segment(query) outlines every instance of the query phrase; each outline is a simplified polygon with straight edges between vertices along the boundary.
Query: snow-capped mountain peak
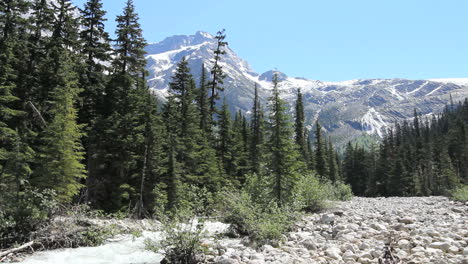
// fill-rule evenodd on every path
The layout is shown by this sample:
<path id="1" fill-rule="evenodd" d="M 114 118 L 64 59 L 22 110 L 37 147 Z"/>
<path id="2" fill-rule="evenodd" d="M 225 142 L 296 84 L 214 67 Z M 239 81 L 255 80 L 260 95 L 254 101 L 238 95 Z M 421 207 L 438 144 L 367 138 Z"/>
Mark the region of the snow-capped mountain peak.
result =
<path id="1" fill-rule="evenodd" d="M 306 119 L 307 125 L 312 125 L 318 119 L 326 131 L 330 132 L 338 145 L 363 134 L 371 134 L 381 137 L 390 126 L 396 121 L 412 117 L 415 108 L 424 115 L 430 113 L 436 113 L 441 111 L 451 94 L 454 100 L 460 100 L 468 96 L 468 78 L 450 79 L 417 80 L 395 79 L 359 79 L 340 82 L 329 82 L 290 77 L 276 69 L 260 74 L 256 73 L 246 61 L 242 59 L 229 47 L 225 47 L 226 54 L 222 58 L 220 64 L 227 76 L 224 82 L 224 95 L 233 111 L 241 110 L 247 113 L 251 109 L 255 82 L 259 87 L 260 97 L 264 100 L 269 97 L 272 86 L 271 82 L 273 74 L 277 73 L 280 81 L 279 88 L 284 99 L 292 104 L 295 99 L 297 88 L 301 89 L 305 103 Z M 204 65 L 208 74 L 213 64 L 213 52 L 216 48 L 216 39 L 210 34 L 199 30 L 193 35 L 178 35 L 169 37 L 158 43 L 152 43 L 147 46 L 147 67 L 150 73 L 148 83 L 160 97 L 166 97 L 169 82 L 178 62 L 185 56 L 198 83 L 202 65 Z"/>

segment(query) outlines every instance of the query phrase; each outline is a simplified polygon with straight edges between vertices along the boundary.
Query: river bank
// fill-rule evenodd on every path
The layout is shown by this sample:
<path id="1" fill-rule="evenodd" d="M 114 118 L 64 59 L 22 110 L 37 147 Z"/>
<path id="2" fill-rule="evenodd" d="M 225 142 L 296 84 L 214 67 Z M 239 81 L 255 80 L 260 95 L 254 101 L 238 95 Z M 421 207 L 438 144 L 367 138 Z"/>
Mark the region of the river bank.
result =
<path id="1" fill-rule="evenodd" d="M 375 198 L 363 198 L 355 197 L 351 201 L 335 203 L 334 207 L 322 213 L 305 215 L 295 226 L 294 230 L 284 235 L 283 242 L 276 246 L 267 245 L 257 248 L 246 238 L 230 239 L 219 235 L 227 231 L 227 225 L 216 222 L 207 222 L 206 227 L 209 231 L 208 237 L 201 242 L 207 250 L 201 258 L 206 263 L 238 264 L 291 263 L 379 263 L 379 259 L 385 260 L 385 253 L 391 254 L 395 261 L 408 264 L 427 263 L 453 264 L 468 263 L 468 205 L 461 202 L 455 202 L 443 197 Z M 109 239 L 102 246 L 46 251 L 27 255 L 19 256 L 22 264 L 63 263 L 71 264 L 78 263 L 102 264 L 107 263 L 159 263 L 163 258 L 163 252 L 156 253 L 146 250 L 144 241 L 149 238 L 156 241 L 161 238 L 159 222 L 142 220 L 111 220 L 92 220 L 94 224 L 106 226 L 114 224 L 128 229 L 141 231 L 138 236 L 130 234 L 120 234 Z"/>

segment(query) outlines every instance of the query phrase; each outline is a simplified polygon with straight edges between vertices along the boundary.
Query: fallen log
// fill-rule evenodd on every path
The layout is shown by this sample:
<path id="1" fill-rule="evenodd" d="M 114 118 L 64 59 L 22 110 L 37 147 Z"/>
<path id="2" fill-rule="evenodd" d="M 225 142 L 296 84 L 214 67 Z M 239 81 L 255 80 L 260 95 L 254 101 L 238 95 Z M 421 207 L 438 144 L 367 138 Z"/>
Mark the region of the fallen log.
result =
<path id="1" fill-rule="evenodd" d="M 27 243 L 23 245 L 22 245 L 19 247 L 11 249 L 1 252 L 0 253 L 0 258 L 1 258 L 10 254 L 11 253 L 13 253 L 24 250 L 25 249 L 33 246 L 36 243 L 33 241 L 31 241 Z"/>

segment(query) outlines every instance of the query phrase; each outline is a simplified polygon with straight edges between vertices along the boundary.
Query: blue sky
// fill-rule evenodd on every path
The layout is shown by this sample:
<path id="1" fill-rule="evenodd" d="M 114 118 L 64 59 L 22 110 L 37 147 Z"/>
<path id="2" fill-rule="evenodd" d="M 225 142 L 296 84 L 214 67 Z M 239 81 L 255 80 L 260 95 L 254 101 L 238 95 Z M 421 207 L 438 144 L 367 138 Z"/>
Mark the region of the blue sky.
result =
<path id="1" fill-rule="evenodd" d="M 214 34 L 220 29 L 225 28 L 229 45 L 237 54 L 250 63 L 254 70 L 260 73 L 275 68 L 291 76 L 330 81 L 371 78 L 401 78 L 416 79 L 468 77 L 468 1 L 464 0 L 291 0 L 287 1 L 243 0 L 134 0 L 146 38 L 150 42 L 157 42 L 168 36 L 179 34 L 194 34 L 198 29 Z M 121 13 L 125 0 L 103 0 L 104 8 L 108 13 L 107 31 L 114 32 L 114 16 Z M 80 8 L 86 0 L 73 0 Z"/>

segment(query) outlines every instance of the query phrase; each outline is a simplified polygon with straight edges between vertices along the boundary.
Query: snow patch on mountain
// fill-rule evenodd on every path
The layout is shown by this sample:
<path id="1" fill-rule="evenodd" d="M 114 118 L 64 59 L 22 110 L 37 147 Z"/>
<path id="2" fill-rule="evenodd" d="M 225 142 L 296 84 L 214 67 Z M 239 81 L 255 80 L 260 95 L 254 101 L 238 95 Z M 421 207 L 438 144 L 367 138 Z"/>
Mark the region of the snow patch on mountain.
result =
<path id="1" fill-rule="evenodd" d="M 376 108 L 371 107 L 367 112 L 361 119 L 362 128 L 367 134 L 371 135 L 376 134 L 380 137 L 383 137 L 385 130 L 388 126 L 389 125 L 385 122 L 384 122 L 381 114 L 374 109 Z"/>
<path id="2" fill-rule="evenodd" d="M 441 79 L 429 79 L 429 81 L 444 83 L 451 83 L 456 84 L 462 86 L 468 86 L 468 78 L 447 78 L 443 79 L 443 78 Z"/>

